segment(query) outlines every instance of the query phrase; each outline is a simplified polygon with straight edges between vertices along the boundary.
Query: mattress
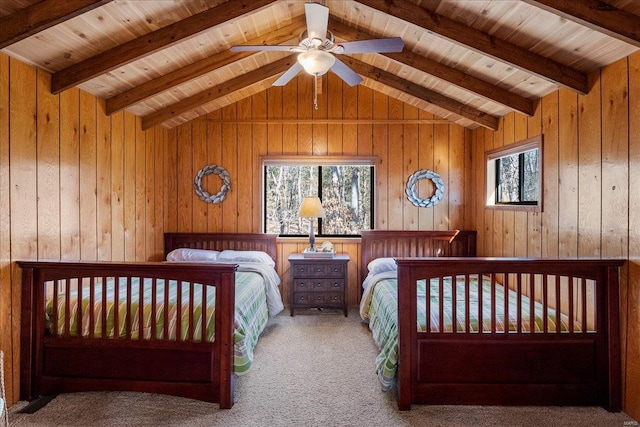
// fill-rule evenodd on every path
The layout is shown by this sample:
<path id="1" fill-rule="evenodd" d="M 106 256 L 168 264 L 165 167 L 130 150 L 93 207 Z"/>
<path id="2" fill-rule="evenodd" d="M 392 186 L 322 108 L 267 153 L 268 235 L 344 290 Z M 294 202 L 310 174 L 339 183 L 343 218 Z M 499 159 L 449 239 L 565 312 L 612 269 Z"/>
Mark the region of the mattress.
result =
<path id="1" fill-rule="evenodd" d="M 455 286 L 456 302 L 456 319 L 453 319 L 453 293 L 452 278 L 445 278 L 442 283 L 443 295 L 443 325 L 440 325 L 440 313 L 439 302 L 440 286 L 438 278 L 430 282 L 429 327 L 431 332 L 453 332 L 454 322 L 457 332 L 465 332 L 466 300 L 469 300 L 469 333 L 477 333 L 491 331 L 494 327 L 496 332 L 523 333 L 531 331 L 530 315 L 531 309 L 531 300 L 523 295 L 520 300 L 521 319 L 519 326 L 516 315 L 518 308 L 518 295 L 512 291 L 507 291 L 508 304 L 508 328 L 504 321 L 505 293 L 501 285 L 496 285 L 495 298 L 496 314 L 491 316 L 492 298 L 490 281 L 485 279 L 482 284 L 482 325 L 479 321 L 479 289 L 477 277 L 471 277 L 468 294 L 462 277 Z M 374 339 L 380 350 L 376 360 L 376 371 L 383 389 L 391 389 L 395 383 L 398 355 L 398 330 L 397 326 L 398 310 L 397 281 L 394 271 L 379 275 L 377 279 L 369 280 L 370 284 L 363 295 L 360 311 L 362 318 L 368 321 Z M 425 332 L 427 328 L 426 281 L 418 281 L 417 286 L 418 309 L 416 326 L 418 331 Z M 545 312 L 543 305 L 534 301 L 533 305 L 534 315 L 534 331 L 543 331 Z M 557 318 L 555 310 L 546 308 L 547 330 L 555 331 Z M 566 316 L 560 316 L 561 330 L 566 332 L 569 327 Z M 580 325 L 574 323 L 574 329 L 579 329 Z"/>
<path id="2" fill-rule="evenodd" d="M 152 339 L 153 326 L 155 322 L 155 339 L 163 339 L 165 322 L 169 322 L 167 340 L 187 340 L 189 336 L 189 322 L 192 317 L 194 328 L 191 341 L 198 342 L 202 340 L 202 330 L 203 324 L 205 329 L 204 340 L 213 342 L 215 335 L 215 288 L 195 284 L 192 296 L 188 286 L 181 286 L 175 281 L 145 279 L 131 278 L 130 283 L 127 278 L 106 278 L 105 284 L 100 277 L 94 279 L 94 320 L 90 319 L 91 290 L 88 284 L 84 283 L 79 293 L 77 284 L 70 283 L 68 293 L 64 285 L 58 285 L 55 290 L 52 282 L 48 284 L 48 296 L 46 308 L 47 326 L 50 333 L 55 327 L 58 335 L 77 336 L 98 338 L 125 338 L 127 334 L 127 315 L 128 309 L 132 320 L 129 333 L 132 339 Z M 277 288 L 278 283 L 273 284 L 275 273 L 264 273 L 265 267 L 251 268 L 245 265 L 241 269 L 250 271 L 236 271 L 235 277 L 234 372 L 239 375 L 248 371 L 253 361 L 253 351 L 270 315 L 274 315 L 281 310 L 282 302 Z M 53 303 L 57 305 L 58 313 L 67 313 L 72 320 L 67 334 L 63 321 L 58 322 L 54 327 Z M 82 297 L 82 321 L 79 329 L 77 312 L 80 293 Z M 119 322 L 117 332 L 115 331 L 114 312 L 117 306 Z M 156 319 L 151 319 L 151 306 L 155 302 L 156 308 Z M 102 308 L 106 310 L 106 328 L 102 324 Z M 164 311 L 165 299 L 168 298 L 168 315 Z M 193 298 L 193 310 L 189 310 L 189 302 Z M 144 316 L 140 332 L 140 315 Z M 131 302 L 127 303 L 129 293 Z M 54 299 L 53 293 L 59 295 Z M 180 299 L 180 310 L 177 304 Z"/>

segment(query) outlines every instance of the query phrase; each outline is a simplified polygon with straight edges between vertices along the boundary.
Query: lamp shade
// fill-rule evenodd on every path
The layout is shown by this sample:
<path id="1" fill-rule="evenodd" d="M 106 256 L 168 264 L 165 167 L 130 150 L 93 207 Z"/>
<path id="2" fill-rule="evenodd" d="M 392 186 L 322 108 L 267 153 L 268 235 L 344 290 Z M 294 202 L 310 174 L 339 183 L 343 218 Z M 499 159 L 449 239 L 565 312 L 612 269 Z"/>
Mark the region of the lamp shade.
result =
<path id="1" fill-rule="evenodd" d="M 331 54 L 327 52 L 319 50 L 311 50 L 299 54 L 297 59 L 307 73 L 317 76 L 325 74 L 335 63 L 335 57 Z"/>
<path id="2" fill-rule="evenodd" d="M 304 198 L 299 210 L 299 216 L 307 218 L 323 218 L 325 214 L 319 197 L 313 196 L 308 196 Z"/>

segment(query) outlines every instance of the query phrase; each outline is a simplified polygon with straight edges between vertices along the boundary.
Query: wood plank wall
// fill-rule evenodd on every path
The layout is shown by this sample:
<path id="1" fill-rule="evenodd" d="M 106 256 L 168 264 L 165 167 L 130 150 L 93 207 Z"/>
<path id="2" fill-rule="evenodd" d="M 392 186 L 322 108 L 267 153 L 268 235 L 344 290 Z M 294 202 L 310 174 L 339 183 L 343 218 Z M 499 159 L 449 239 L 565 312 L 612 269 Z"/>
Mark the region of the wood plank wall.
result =
<path id="1" fill-rule="evenodd" d="M 629 260 L 622 271 L 621 314 L 624 393 L 624 411 L 640 420 L 640 115 L 640 54 L 634 54 L 591 75 L 592 90 L 585 97 L 563 89 L 544 97 L 531 118 L 516 114 L 505 115 L 498 131 L 474 130 L 472 134 L 473 188 L 478 189 L 472 201 L 466 206 L 468 218 L 476 222 L 468 224 L 478 230 L 478 253 L 487 256 L 573 257 L 621 257 Z M 484 208 L 484 151 L 541 134 L 544 140 L 544 178 L 543 213 L 488 210 Z"/>
<path id="2" fill-rule="evenodd" d="M 377 201 L 376 208 L 377 228 L 386 229 L 422 230 L 460 228 L 464 226 L 464 207 L 465 183 L 472 181 L 465 173 L 470 163 L 470 132 L 455 124 L 424 124 L 418 120 L 434 120 L 433 116 L 361 85 L 353 88 L 346 85 L 336 76 L 329 74 L 322 79 L 324 87 L 318 98 L 319 109 L 313 109 L 312 79 L 303 75 L 282 88 L 272 88 L 185 124 L 170 132 L 167 140 L 168 148 L 178 158 L 174 165 L 166 165 L 167 231 L 191 231 L 260 232 L 262 228 L 262 187 L 261 156 L 276 155 L 351 156 L 377 156 L 380 160 L 376 178 Z M 417 208 L 408 201 L 404 193 L 406 181 L 418 169 L 432 169 L 441 175 L 447 187 L 444 199 L 433 208 Z M 201 201 L 192 189 L 193 178 L 201 168 L 210 164 L 222 165 L 230 173 L 232 188 L 223 204 L 212 204 Z M 288 256 L 309 246 L 306 239 L 280 238 L 277 269 L 283 280 L 282 290 L 285 304 L 289 303 L 290 281 Z M 331 239 L 337 251 L 349 254 L 352 261 L 349 265 L 349 305 L 356 305 L 360 253 L 359 239 Z M 222 184 L 217 176 L 209 175 L 203 179 L 203 188 L 214 195 Z M 430 196 L 434 187 L 427 181 L 419 191 L 422 196 Z M 327 119 L 321 124 L 297 123 L 301 119 Z M 265 124 L 263 119 L 273 119 L 275 124 Z M 319 245 L 326 239 L 318 238 Z"/>
<path id="3" fill-rule="evenodd" d="M 0 347 L 5 353 L 5 377 L 9 403 L 18 399 L 19 376 L 20 272 L 14 261 L 22 259 L 162 260 L 165 211 L 164 194 L 165 146 L 166 130 L 159 128 L 142 132 L 139 118 L 127 113 L 119 113 L 109 117 L 104 114 L 104 102 L 82 91 L 72 89 L 55 96 L 49 93 L 50 75 L 0 53 Z"/>
<path id="4" fill-rule="evenodd" d="M 261 154 L 370 155 L 379 156 L 377 228 L 422 229 L 477 228 L 479 254 L 502 256 L 622 256 L 630 260 L 624 271 L 621 311 L 626 413 L 640 419 L 640 219 L 640 119 L 634 112 L 640 111 L 640 55 L 632 55 L 593 75 L 593 90 L 583 97 L 562 89 L 544 98 L 531 118 L 515 114 L 505 116 L 498 131 L 465 130 L 456 125 L 430 124 L 252 124 L 236 120 L 327 118 L 391 120 L 431 119 L 428 114 L 364 87 L 350 88 L 334 77 L 324 78 L 319 110 L 313 111 L 311 81 L 301 77 L 283 88 L 274 88 L 169 131 L 159 128 L 141 132 L 140 119 L 126 113 L 104 116 L 104 103 L 76 89 L 54 96 L 49 93 L 49 76 L 0 53 L 0 346 L 5 352 L 6 379 L 10 403 L 18 398 L 20 282 L 14 260 L 30 258 L 129 260 L 156 260 L 162 257 L 162 232 L 167 231 L 260 231 Z M 544 213 L 490 211 L 483 208 L 484 150 L 543 133 L 545 141 Z M 432 209 L 418 209 L 405 200 L 404 186 L 409 175 L 421 168 L 437 170 L 448 185 L 444 200 Z M 208 164 L 222 164 L 232 175 L 232 190 L 223 204 L 202 203 L 191 189 L 196 171 Z M 353 305 L 356 300 L 359 243 L 344 239 L 335 241 L 337 250 L 351 254 L 349 299 Z M 305 239 L 280 240 L 278 270 L 284 280 L 284 298 L 288 300 L 288 255 L 305 247 Z M 213 176 L 203 182 L 211 192 L 220 187 Z"/>

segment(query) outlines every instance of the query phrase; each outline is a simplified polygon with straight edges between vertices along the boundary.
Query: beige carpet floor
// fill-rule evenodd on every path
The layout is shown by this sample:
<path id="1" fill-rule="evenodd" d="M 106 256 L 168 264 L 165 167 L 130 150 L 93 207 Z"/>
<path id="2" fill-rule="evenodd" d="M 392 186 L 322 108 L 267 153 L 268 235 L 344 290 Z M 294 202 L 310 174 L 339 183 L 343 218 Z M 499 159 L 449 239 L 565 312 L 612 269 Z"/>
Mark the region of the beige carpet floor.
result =
<path id="1" fill-rule="evenodd" d="M 218 405 L 167 396 L 129 392 L 81 393 L 60 395 L 34 414 L 19 413 L 25 402 L 14 405 L 10 412 L 10 423 L 14 426 L 323 426 L 596 426 L 626 426 L 639 424 L 624 413 L 610 413 L 599 407 L 499 407 L 471 406 L 415 406 L 408 412 L 398 412 L 394 395 L 381 391 L 374 371 L 374 361 L 377 350 L 370 333 L 354 310 L 346 318 L 337 312 L 301 313 L 291 318 L 287 311 L 271 319 L 256 349 L 254 365 L 247 374 L 237 379 L 235 405 L 231 410 L 218 410 Z"/>

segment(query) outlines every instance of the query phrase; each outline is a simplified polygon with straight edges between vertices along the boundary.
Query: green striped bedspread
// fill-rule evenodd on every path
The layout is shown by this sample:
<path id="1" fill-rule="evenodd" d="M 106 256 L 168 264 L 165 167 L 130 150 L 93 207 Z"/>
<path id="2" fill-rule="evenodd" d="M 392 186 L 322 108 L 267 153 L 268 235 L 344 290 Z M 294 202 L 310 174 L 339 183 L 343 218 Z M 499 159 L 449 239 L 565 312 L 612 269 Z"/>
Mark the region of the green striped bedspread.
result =
<path id="1" fill-rule="evenodd" d="M 397 280 L 394 273 L 388 273 L 372 283 L 363 295 L 360 310 L 361 317 L 368 321 L 374 339 L 380 350 L 375 362 L 377 374 L 383 389 L 391 389 L 395 384 L 398 356 L 398 332 L 397 325 L 398 309 Z M 491 284 L 486 280 L 482 286 L 482 331 L 492 331 L 491 321 L 495 321 L 495 331 L 504 333 L 504 288 L 497 284 L 495 304 L 496 310 L 493 320 L 491 314 Z M 479 331 L 478 317 L 478 280 L 473 278 L 469 288 L 469 320 L 471 333 Z M 465 310 L 465 292 L 464 279 L 460 278 L 456 287 L 456 332 L 464 332 Z M 444 305 L 445 309 L 443 315 L 445 332 L 453 332 L 452 308 L 452 291 L 451 278 L 443 281 Z M 430 307 L 430 325 L 433 332 L 439 331 L 439 305 L 438 300 L 439 286 L 438 279 L 433 279 L 430 285 L 431 302 Z M 426 328 L 426 282 L 421 280 L 418 284 L 418 330 L 424 332 Z M 509 332 L 517 332 L 517 321 L 515 315 L 518 309 L 517 294 L 512 291 L 508 291 Z M 522 295 L 521 302 L 521 332 L 530 331 L 530 299 Z M 535 331 L 543 330 L 543 306 L 534 302 L 535 322 Z M 549 308 L 547 312 L 547 330 L 556 330 L 556 312 Z M 561 330 L 568 330 L 567 320 L 561 315 Z"/>
<path id="2" fill-rule="evenodd" d="M 234 347 L 234 372 L 239 375 L 248 371 L 252 364 L 254 348 L 268 320 L 267 289 L 263 276 L 259 272 L 236 271 Z M 169 321 L 168 336 L 172 341 L 176 339 L 178 316 L 178 287 L 175 281 L 168 281 L 169 315 L 164 315 L 165 281 L 158 278 L 155 291 L 157 312 L 155 322 L 156 337 L 161 339 L 164 332 L 164 322 Z M 194 321 L 193 341 L 200 341 L 203 311 L 206 319 L 206 340 L 213 341 L 215 334 L 215 294 L 213 287 L 208 287 L 206 293 L 206 306 L 204 311 L 202 305 L 203 285 L 194 285 Z M 151 306 L 152 302 L 152 279 L 143 279 L 143 339 L 150 339 L 152 331 Z M 118 302 L 117 306 L 119 322 L 117 335 L 122 338 L 126 337 L 127 293 L 127 278 L 120 278 L 118 288 Z M 138 278 L 131 278 L 131 338 L 136 339 L 140 336 L 139 325 L 139 314 L 140 286 Z M 106 337 L 114 338 L 115 278 L 108 278 L 106 288 L 107 314 Z M 102 338 L 102 283 L 98 277 L 94 289 L 94 304 L 95 308 L 93 334 L 94 338 Z M 188 336 L 189 314 L 189 289 L 186 285 L 181 287 L 180 334 L 184 341 Z M 70 286 L 69 299 L 69 312 L 73 321 L 69 329 L 69 336 L 78 336 L 77 314 L 78 294 L 76 286 Z M 82 336 L 90 337 L 89 300 L 90 288 L 85 284 L 82 293 Z M 64 289 L 58 289 L 58 313 L 65 313 L 67 298 Z M 48 330 L 52 329 L 53 298 L 48 298 L 46 312 Z M 65 335 L 65 325 L 61 320 L 57 326 L 58 334 Z"/>

